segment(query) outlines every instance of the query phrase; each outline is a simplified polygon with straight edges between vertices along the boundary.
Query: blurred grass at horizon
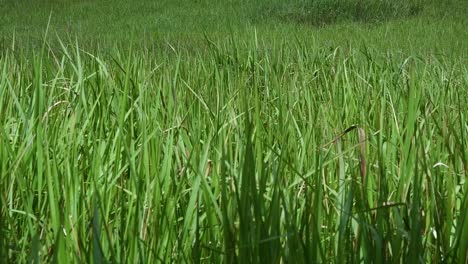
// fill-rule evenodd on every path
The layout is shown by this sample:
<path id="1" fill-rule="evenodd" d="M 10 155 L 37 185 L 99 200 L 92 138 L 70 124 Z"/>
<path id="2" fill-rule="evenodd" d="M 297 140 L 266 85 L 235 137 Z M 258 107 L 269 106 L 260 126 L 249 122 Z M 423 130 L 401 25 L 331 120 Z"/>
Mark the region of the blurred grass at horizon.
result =
<path id="1" fill-rule="evenodd" d="M 49 23 L 48 42 L 57 43 L 57 38 L 68 43 L 78 41 L 81 47 L 107 49 L 116 45 L 123 46 L 132 45 L 150 48 L 167 44 L 188 49 L 198 49 L 206 44 L 206 37 L 218 41 L 233 37 L 240 39 L 248 39 L 255 35 L 259 40 L 268 44 L 281 40 L 299 39 L 308 45 L 313 44 L 332 48 L 341 45 L 363 45 L 384 51 L 388 50 L 414 55 L 425 53 L 437 53 L 452 56 L 465 56 L 468 37 L 467 27 L 468 1 L 452 0 L 441 1 L 427 0 L 395 1 L 391 2 L 382 0 L 364 0 L 368 7 L 361 10 L 354 10 L 356 1 L 346 0 L 315 0 L 267 1 L 234 0 L 224 1 L 202 0 L 188 1 L 178 0 L 174 1 L 164 0 L 160 1 L 88 0 L 74 1 L 68 0 L 25 1 L 0 0 L 0 47 L 9 48 L 14 45 L 18 48 L 36 49 L 42 44 L 47 27 Z M 381 6 L 372 7 L 371 3 L 381 3 Z"/>

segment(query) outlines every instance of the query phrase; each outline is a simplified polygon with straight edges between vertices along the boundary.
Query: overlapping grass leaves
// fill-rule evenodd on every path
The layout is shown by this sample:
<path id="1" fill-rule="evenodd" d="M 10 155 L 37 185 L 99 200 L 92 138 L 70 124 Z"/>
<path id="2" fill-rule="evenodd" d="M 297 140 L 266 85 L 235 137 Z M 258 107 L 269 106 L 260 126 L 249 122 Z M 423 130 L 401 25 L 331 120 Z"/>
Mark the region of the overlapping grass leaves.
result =
<path id="1" fill-rule="evenodd" d="M 332 51 L 290 42 L 268 47 L 255 38 L 252 42 L 236 42 L 233 38 L 222 42 L 207 41 L 207 50 L 194 54 L 174 49 L 172 53 L 129 50 L 105 55 L 81 50 L 77 44 L 62 44 L 62 50 L 31 55 L 8 51 L 0 56 L 0 125 L 1 227 L 2 259 L 71 262 L 253 262 L 290 262 L 294 263 L 422 260 L 430 262 L 459 261 L 466 259 L 467 227 L 466 222 L 467 116 L 467 69 L 460 59 L 430 56 L 423 58 L 400 58 L 366 50 L 336 48 Z"/>

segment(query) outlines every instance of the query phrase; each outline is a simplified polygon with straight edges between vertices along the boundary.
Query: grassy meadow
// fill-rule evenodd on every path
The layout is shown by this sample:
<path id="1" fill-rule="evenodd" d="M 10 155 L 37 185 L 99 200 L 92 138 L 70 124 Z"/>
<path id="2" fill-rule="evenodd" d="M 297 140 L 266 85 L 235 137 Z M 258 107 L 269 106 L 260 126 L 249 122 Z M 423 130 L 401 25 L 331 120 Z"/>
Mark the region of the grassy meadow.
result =
<path id="1" fill-rule="evenodd" d="M 468 263 L 468 65 L 468 4 L 464 0 L 398 0 L 270 0 L 162 0 L 158 1 L 88 0 L 0 1 L 0 259 L 2 263 Z"/>

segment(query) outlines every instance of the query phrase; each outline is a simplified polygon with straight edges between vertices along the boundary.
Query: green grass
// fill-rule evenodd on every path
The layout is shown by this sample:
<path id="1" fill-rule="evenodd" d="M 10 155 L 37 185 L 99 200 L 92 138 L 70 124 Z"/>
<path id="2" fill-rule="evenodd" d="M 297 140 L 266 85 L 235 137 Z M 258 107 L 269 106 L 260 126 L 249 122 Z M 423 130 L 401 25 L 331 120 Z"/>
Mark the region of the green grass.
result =
<path id="1" fill-rule="evenodd" d="M 108 51 L 117 44 L 127 46 L 130 41 L 149 47 L 159 47 L 167 42 L 174 46 L 197 49 L 204 46 L 204 34 L 209 35 L 213 39 L 223 39 L 231 35 L 242 41 L 248 41 L 252 34 L 254 28 L 261 37 L 275 43 L 280 39 L 293 39 L 297 37 L 306 42 L 313 40 L 316 44 L 335 46 L 365 42 L 369 47 L 397 50 L 402 49 L 413 55 L 415 46 L 425 51 L 435 48 L 450 52 L 464 50 L 460 45 L 468 38 L 467 27 L 468 4 L 462 0 L 446 0 L 442 1 L 428 0 L 391 1 L 385 0 L 290 0 L 286 1 L 278 0 L 269 1 L 233 0 L 214 1 L 210 0 L 142 0 L 137 2 L 121 0 L 47 0 L 39 1 L 17 0 L 0 0 L 0 47 L 10 45 L 14 39 L 18 48 L 39 48 L 42 44 L 44 30 L 50 21 L 50 36 L 58 35 L 61 39 L 74 41 L 79 38 L 80 46 L 89 50 L 98 47 Z M 57 45 L 55 38 L 51 38 L 50 45 Z M 325 26 L 319 29 L 314 25 Z"/>
<path id="2" fill-rule="evenodd" d="M 405 18 L 415 16 L 422 12 L 425 6 L 423 1 L 407 1 L 363 0 L 358 1 L 342 0 L 336 0 L 332 1 L 328 0 L 303 0 L 301 1 L 278 1 L 273 4 L 269 3 L 265 4 L 264 9 L 267 10 L 266 14 L 270 16 L 276 16 L 281 19 L 293 21 L 297 23 L 317 25 L 327 25 L 342 22 L 356 21 L 366 23 L 371 23 L 387 21 L 399 18 Z"/>
<path id="3" fill-rule="evenodd" d="M 413 15 L 379 17 L 365 20 L 345 14 L 323 26 L 283 17 L 284 5 L 301 17 L 299 2 L 272 4 L 271 10 L 245 0 L 243 7 L 232 2 L 141 2 L 133 9 L 123 1 L 113 9 L 108 1 L 52 1 L 39 3 L 0 1 L 9 13 L 3 17 L 3 42 L 0 59 L 0 258 L 8 262 L 109 263 L 222 263 L 347 263 L 351 262 L 400 263 L 463 263 L 467 261 L 468 235 L 468 184 L 466 180 L 468 165 L 468 78 L 466 22 L 454 1 L 438 6 L 432 2 Z M 157 30 L 142 24 L 153 14 L 172 13 L 177 14 Z M 74 24 L 68 33 L 63 22 L 87 13 L 81 28 Z M 19 22 L 20 6 L 27 12 L 40 11 Z M 46 38 L 44 34 L 51 8 L 63 11 L 53 11 Z M 140 39 L 144 32 L 161 35 Z M 406 8 L 404 2 L 394 2 L 396 8 Z M 203 20 L 201 16 L 212 12 L 212 19 Z M 446 10 L 453 10 L 453 17 L 445 16 Z M 122 27 L 126 17 L 131 28 Z M 30 22 L 36 27 L 25 29 Z"/>

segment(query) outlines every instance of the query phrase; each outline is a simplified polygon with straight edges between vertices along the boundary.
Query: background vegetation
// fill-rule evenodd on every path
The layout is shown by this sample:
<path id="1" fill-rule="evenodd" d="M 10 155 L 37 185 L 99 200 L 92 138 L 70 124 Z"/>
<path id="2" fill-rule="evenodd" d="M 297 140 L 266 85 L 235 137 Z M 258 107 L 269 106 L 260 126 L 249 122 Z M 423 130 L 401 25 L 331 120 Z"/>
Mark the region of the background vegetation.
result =
<path id="1" fill-rule="evenodd" d="M 6 262 L 113 263 L 141 262 L 312 263 L 376 262 L 403 263 L 467 263 L 468 233 L 468 201 L 466 176 L 468 167 L 468 111 L 467 22 L 468 6 L 465 1 L 352 1 L 348 0 L 284 1 L 129 1 L 61 0 L 35 2 L 0 0 L 0 258 Z"/>
<path id="2" fill-rule="evenodd" d="M 185 49 L 199 49 L 205 47 L 205 34 L 216 40 L 226 40 L 231 35 L 242 41 L 249 41 L 255 29 L 259 38 L 268 43 L 299 38 L 308 45 L 333 47 L 351 44 L 355 46 L 364 43 L 369 47 L 396 52 L 402 51 L 410 55 L 423 51 L 451 53 L 465 51 L 464 40 L 468 39 L 467 26 L 468 3 L 462 0 L 446 0 L 442 1 L 424 0 L 395 1 L 379 0 L 290 0 L 286 1 L 246 0 L 182 0 L 136 1 L 114 0 L 45 0 L 41 1 L 19 0 L 0 0 L 0 42 L 5 47 L 10 46 L 14 37 L 17 48 L 32 47 L 37 49 L 41 46 L 45 30 L 50 18 L 50 45 L 56 44 L 56 34 L 65 41 L 78 39 L 81 47 L 88 49 L 99 47 L 106 51 L 118 44 L 127 46 L 130 42 L 159 50 L 168 43 L 175 47 L 179 46 Z"/>

